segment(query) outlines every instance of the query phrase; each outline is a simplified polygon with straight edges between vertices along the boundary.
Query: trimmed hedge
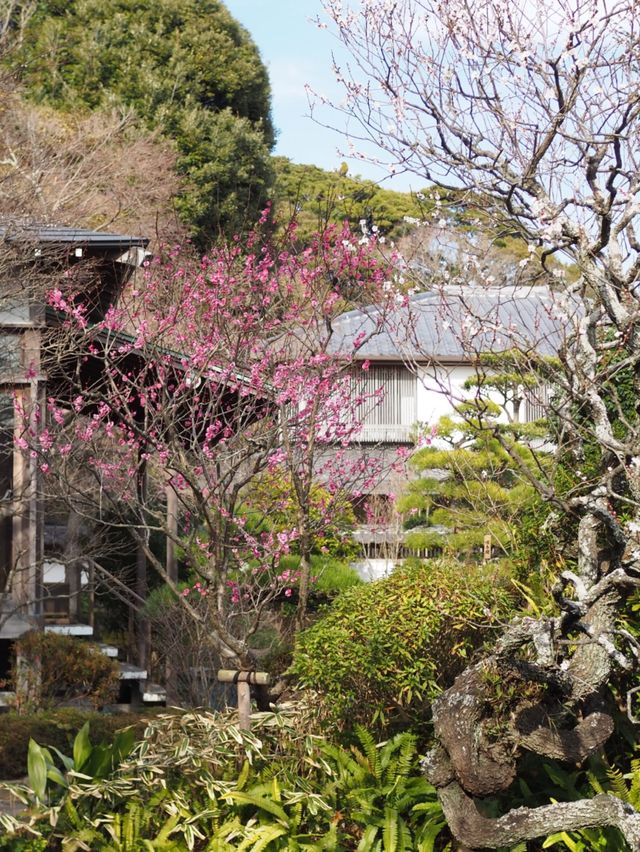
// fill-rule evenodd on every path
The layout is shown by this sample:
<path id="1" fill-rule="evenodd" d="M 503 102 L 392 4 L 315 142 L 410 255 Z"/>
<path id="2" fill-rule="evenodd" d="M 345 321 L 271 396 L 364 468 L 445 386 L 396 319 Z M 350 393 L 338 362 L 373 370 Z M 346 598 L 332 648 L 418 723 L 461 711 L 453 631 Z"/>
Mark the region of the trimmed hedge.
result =
<path id="1" fill-rule="evenodd" d="M 23 716 L 11 712 L 0 715 L 0 780 L 13 780 L 27 775 L 27 755 L 29 739 L 33 738 L 38 743 L 45 746 L 54 746 L 65 754 L 70 754 L 75 736 L 86 721 L 90 722 L 90 738 L 93 743 L 111 742 L 116 731 L 131 725 L 136 727 L 137 735 L 141 738 L 148 721 L 148 716 L 128 713 L 109 715 L 69 708 Z"/>

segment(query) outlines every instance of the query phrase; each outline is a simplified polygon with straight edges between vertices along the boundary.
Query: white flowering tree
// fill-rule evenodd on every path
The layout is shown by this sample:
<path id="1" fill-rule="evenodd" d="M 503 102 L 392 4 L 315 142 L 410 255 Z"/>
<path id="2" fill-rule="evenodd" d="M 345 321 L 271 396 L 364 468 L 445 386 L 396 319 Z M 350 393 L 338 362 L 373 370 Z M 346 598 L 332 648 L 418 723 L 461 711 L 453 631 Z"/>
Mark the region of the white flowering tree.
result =
<path id="1" fill-rule="evenodd" d="M 615 728 L 609 682 L 619 673 L 636 669 L 640 646 L 619 620 L 640 580 L 640 295 L 640 77 L 638 73 L 640 4 L 635 0 L 448 0 L 363 0 L 358 4 L 325 0 L 324 7 L 352 59 L 336 68 L 347 96 L 340 108 L 359 121 L 359 141 L 374 142 L 390 169 L 411 172 L 482 206 L 494 231 L 519 236 L 530 249 L 522 264 L 553 276 L 552 260 L 574 265 L 577 283 L 560 286 L 550 308 L 568 329 L 558 356 L 541 363 L 532 352 L 521 351 L 521 368 L 540 373 L 555 390 L 551 410 L 559 461 L 568 473 L 559 487 L 556 466 L 522 471 L 575 533 L 575 544 L 555 589 L 556 608 L 549 616 L 524 618 L 509 625 L 489 657 L 467 669 L 432 707 L 436 744 L 427 761 L 427 774 L 437 788 L 450 827 L 465 848 L 505 847 L 554 832 L 606 825 L 617 827 L 631 848 L 640 850 L 640 817 L 634 808 L 609 795 L 511 810 L 491 819 L 477 806 L 482 798 L 504 794 L 517 776 L 525 752 L 575 765 L 602 749 Z M 501 684 L 503 698 L 498 701 L 495 684 Z M 514 687 L 505 700 L 505 684 Z"/>

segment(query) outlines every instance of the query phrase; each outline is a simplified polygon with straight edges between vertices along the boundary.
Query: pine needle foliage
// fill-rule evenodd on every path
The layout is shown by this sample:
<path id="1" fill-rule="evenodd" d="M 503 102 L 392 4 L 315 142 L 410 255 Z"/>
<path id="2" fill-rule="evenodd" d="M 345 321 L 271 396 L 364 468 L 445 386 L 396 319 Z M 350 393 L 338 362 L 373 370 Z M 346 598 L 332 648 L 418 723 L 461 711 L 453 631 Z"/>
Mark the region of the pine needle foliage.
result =
<path id="1" fill-rule="evenodd" d="M 473 392 L 473 398 L 455 407 L 454 414 L 442 417 L 428 442 L 414 453 L 410 462 L 418 475 L 410 484 L 398 504 L 398 509 L 410 519 L 410 529 L 406 538 L 407 547 L 417 550 L 437 546 L 464 561 L 477 562 L 483 559 L 485 538 L 490 536 L 492 557 L 505 559 L 518 571 L 529 568 L 531 561 L 528 549 L 532 539 L 537 539 L 536 557 L 540 548 L 541 535 L 540 524 L 548 512 L 521 468 L 529 468 L 538 474 L 550 460 L 543 450 L 548 428 L 544 419 L 522 424 L 519 420 L 524 395 L 539 385 L 539 379 L 526 374 L 516 377 L 512 370 L 509 355 L 504 355 L 504 365 L 495 358 L 481 368 L 477 376 L 467 382 L 467 390 Z M 529 524 L 531 516 L 536 517 L 536 530 L 531 530 Z M 518 457 L 520 465 L 515 464 L 514 456 Z"/>

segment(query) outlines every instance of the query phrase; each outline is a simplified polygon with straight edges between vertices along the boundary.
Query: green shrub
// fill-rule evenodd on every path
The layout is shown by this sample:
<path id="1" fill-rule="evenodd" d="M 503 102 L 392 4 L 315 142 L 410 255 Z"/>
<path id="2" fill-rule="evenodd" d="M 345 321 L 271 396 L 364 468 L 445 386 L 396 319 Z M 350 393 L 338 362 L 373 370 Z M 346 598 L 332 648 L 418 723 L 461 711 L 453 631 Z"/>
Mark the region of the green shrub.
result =
<path id="1" fill-rule="evenodd" d="M 326 559 L 317 558 L 317 562 L 312 557 L 312 568 L 316 577 L 316 581 L 313 585 L 312 591 L 316 596 L 321 595 L 332 597 L 337 593 L 345 591 L 350 588 L 361 585 L 363 582 L 355 569 L 348 563 L 334 559 Z"/>
<path id="2" fill-rule="evenodd" d="M 74 738 L 85 722 L 89 720 L 92 742 L 110 742 L 117 731 L 133 724 L 140 736 L 144 730 L 149 718 L 134 714 L 119 714 L 109 715 L 67 708 L 25 716 L 9 713 L 0 716 L 0 779 L 15 779 L 26 776 L 28 747 L 30 738 L 47 747 L 52 746 L 67 754 L 72 748 Z"/>
<path id="3" fill-rule="evenodd" d="M 387 578 L 352 588 L 337 598 L 329 612 L 297 639 L 291 671 L 302 685 L 320 693 L 331 717 L 338 725 L 351 727 L 357 722 L 382 730 L 408 724 L 420 727 L 427 719 L 428 705 L 464 668 L 472 651 L 481 645 L 510 611 L 510 597 L 490 578 L 456 562 L 435 561 L 409 564 L 397 569 Z"/>
<path id="4" fill-rule="evenodd" d="M 232 851 L 236 849 L 291 852 L 296 849 L 367 850 L 432 850 L 446 825 L 434 789 L 421 774 L 415 736 L 405 732 L 379 745 L 366 730 L 358 731 L 358 745 L 345 750 L 311 734 L 315 728 L 313 709 L 299 706 L 282 713 L 255 714 L 252 733 L 240 731 L 229 714 L 195 713 L 157 719 L 150 724 L 142 740 L 107 779 L 77 776 L 54 807 L 47 807 L 26 787 L 14 788 L 31 809 L 15 818 L 4 817 L 5 830 L 18 841 L 28 830 L 48 840 L 47 848 L 109 850 L 167 849 Z"/>
<path id="5" fill-rule="evenodd" d="M 32 631 L 20 637 L 17 643 L 17 651 L 24 661 L 21 665 L 20 677 L 29 681 L 28 693 L 35 696 L 39 707 L 48 710 L 65 702 L 81 700 L 88 701 L 95 709 L 114 700 L 117 694 L 119 683 L 119 674 L 117 662 L 104 655 L 93 645 L 73 637 L 38 631 Z M 15 689 L 16 672 L 13 676 Z"/>
<path id="6" fill-rule="evenodd" d="M 10 850 L 10 852 L 45 852 L 49 847 L 48 840 L 43 837 L 31 837 L 27 836 L 21 837 L 17 837 L 14 835 L 8 835 L 4 836 L 0 836 L 0 850 Z"/>

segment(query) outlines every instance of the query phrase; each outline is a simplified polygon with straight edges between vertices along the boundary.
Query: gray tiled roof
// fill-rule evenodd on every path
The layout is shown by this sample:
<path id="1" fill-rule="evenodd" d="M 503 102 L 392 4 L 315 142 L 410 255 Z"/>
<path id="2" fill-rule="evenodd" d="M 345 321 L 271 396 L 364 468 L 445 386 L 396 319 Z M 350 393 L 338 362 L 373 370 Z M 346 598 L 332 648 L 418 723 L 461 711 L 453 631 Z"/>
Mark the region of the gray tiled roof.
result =
<path id="1" fill-rule="evenodd" d="M 149 242 L 148 238 L 110 233 L 81 228 L 71 227 L 28 224 L 17 222 L 6 222 L 0 225 L 0 240 L 30 240 L 40 243 L 48 243 L 61 245 L 70 244 L 111 248 L 146 247 Z"/>
<path id="2" fill-rule="evenodd" d="M 500 352 L 515 348 L 533 350 L 542 355 L 555 354 L 561 346 L 568 328 L 567 317 L 558 294 L 545 287 L 488 287 L 451 285 L 412 296 L 408 305 L 396 308 L 383 318 L 378 308 L 372 307 L 345 313 L 333 322 L 332 351 L 351 351 L 357 338 L 363 334 L 365 343 L 358 350 L 358 358 L 384 360 L 413 359 L 418 361 L 434 358 L 452 362 L 467 361 L 482 352 Z"/>

